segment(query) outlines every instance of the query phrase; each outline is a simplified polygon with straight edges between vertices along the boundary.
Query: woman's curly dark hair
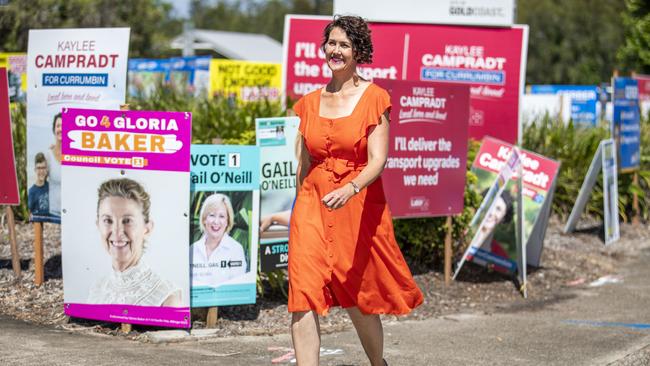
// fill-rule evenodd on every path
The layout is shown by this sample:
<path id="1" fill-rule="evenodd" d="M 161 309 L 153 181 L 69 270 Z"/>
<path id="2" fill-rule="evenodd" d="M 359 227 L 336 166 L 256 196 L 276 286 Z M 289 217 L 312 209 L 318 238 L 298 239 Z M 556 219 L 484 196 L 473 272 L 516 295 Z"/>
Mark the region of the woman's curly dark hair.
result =
<path id="1" fill-rule="evenodd" d="M 367 64 L 372 63 L 373 47 L 371 37 L 371 31 L 363 18 L 356 16 L 344 16 L 336 15 L 333 20 L 324 28 L 324 37 L 321 44 L 321 49 L 324 51 L 326 45 L 331 31 L 336 27 L 342 29 L 350 40 L 352 44 L 352 48 L 355 54 L 355 60 L 360 64 Z"/>

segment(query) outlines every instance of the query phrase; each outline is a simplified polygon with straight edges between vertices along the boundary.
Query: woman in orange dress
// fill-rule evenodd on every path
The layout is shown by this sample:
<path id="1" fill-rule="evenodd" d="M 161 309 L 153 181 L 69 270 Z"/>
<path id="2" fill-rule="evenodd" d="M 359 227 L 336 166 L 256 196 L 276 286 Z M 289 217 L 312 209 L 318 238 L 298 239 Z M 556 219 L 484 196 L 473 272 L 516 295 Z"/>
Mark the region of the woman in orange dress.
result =
<path id="1" fill-rule="evenodd" d="M 356 329 L 364 350 L 373 366 L 383 365 L 383 332 L 379 314 L 406 314 L 423 302 L 423 297 L 414 280 L 394 238 L 392 219 L 386 202 L 380 177 L 388 152 L 390 98 L 385 90 L 359 77 L 356 72 L 357 64 L 372 62 L 372 48 L 370 32 L 363 18 L 350 16 L 336 17 L 325 29 L 322 47 L 333 76 L 326 87 L 306 95 L 295 104 L 294 110 L 301 119 L 299 128 L 302 139 L 298 171 L 297 196 L 291 219 L 289 249 L 289 296 L 288 309 L 292 314 L 291 332 L 299 366 L 318 365 L 320 338 L 318 315 L 326 315 L 332 306 L 341 306 L 346 309 Z"/>

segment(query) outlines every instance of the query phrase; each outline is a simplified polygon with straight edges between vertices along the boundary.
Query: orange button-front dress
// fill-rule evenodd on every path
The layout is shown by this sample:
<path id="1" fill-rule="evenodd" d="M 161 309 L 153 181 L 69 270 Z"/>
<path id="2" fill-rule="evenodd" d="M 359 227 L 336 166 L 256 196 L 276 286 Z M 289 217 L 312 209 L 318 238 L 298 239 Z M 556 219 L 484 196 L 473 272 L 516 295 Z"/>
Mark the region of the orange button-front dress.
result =
<path id="1" fill-rule="evenodd" d="M 311 166 L 297 195 L 290 223 L 289 254 L 289 292 L 288 311 L 293 312 L 314 310 L 321 315 L 326 315 L 332 306 L 352 307 L 356 305 L 363 314 L 405 314 L 423 302 L 423 296 L 413 278 L 394 237 L 392 219 L 385 198 L 380 177 L 352 198 L 342 207 L 334 210 L 325 206 L 321 200 L 326 194 L 354 179 L 367 164 L 367 136 L 370 127 L 378 124 L 382 114 L 390 108 L 390 98 L 385 90 L 374 84 L 369 84 L 350 116 L 332 119 L 320 117 L 319 112 L 321 89 L 307 94 L 294 105 L 294 110 L 301 120 L 299 128 L 311 159 Z"/>

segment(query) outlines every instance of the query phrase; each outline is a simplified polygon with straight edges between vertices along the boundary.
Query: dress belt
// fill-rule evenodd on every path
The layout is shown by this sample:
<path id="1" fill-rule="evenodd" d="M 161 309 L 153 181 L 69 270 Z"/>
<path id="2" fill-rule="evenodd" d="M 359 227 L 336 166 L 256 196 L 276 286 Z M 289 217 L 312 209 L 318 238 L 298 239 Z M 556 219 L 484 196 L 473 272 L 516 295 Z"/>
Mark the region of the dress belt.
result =
<path id="1" fill-rule="evenodd" d="M 339 182 L 352 171 L 361 171 L 367 164 L 367 162 L 358 162 L 341 158 L 329 157 L 323 160 L 315 159 L 311 160 L 312 167 L 317 168 L 323 169 L 327 171 L 332 173 L 335 182 L 338 183 Z"/>

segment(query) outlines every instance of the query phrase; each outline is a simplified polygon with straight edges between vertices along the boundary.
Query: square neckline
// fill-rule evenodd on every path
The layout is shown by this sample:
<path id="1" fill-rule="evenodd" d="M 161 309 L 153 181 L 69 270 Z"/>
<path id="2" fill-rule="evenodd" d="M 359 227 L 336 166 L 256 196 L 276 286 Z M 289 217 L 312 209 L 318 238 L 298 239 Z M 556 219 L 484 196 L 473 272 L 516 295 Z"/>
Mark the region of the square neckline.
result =
<path id="1" fill-rule="evenodd" d="M 319 93 L 318 94 L 318 117 L 321 119 L 330 120 L 332 121 L 341 119 L 348 118 L 354 115 L 359 106 L 362 102 L 366 95 L 368 91 L 374 84 L 375 83 L 371 82 L 369 84 L 362 93 L 362 94 L 357 102 L 354 107 L 351 113 L 345 116 L 337 117 L 334 118 L 322 116 L 320 112 L 320 103 L 322 95 L 322 91 L 326 88 L 325 87 L 321 88 Z"/>

